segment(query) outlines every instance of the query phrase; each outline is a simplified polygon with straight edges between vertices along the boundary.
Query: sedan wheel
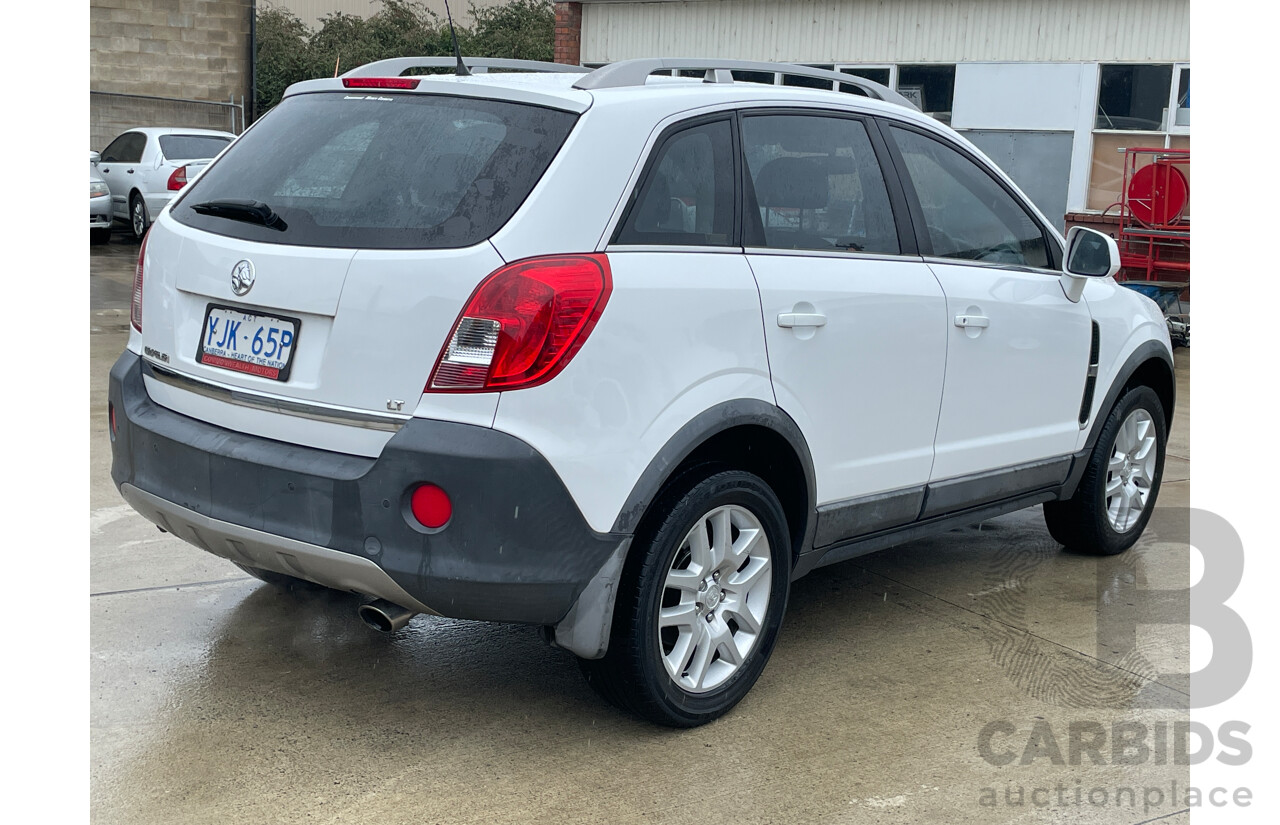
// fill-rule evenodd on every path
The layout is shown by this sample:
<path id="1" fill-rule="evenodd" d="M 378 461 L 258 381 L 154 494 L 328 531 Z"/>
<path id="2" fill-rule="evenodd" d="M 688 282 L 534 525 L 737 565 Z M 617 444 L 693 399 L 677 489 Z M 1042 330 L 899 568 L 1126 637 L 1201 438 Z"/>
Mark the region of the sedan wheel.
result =
<path id="1" fill-rule="evenodd" d="M 140 241 L 144 237 L 149 226 L 149 220 L 145 203 L 141 197 L 135 196 L 131 202 L 130 214 L 131 216 L 131 227 L 136 240 Z"/>

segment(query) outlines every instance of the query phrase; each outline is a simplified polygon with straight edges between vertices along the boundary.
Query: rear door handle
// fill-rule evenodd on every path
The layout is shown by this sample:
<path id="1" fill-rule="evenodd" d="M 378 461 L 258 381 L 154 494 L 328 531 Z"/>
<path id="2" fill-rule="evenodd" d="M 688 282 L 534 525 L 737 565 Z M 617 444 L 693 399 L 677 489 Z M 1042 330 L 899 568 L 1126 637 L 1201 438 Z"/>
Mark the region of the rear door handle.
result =
<path id="1" fill-rule="evenodd" d="M 984 329 L 989 327 L 991 321 L 986 316 L 976 315 L 957 315 L 954 320 L 955 326 L 959 328 L 975 328 Z"/>
<path id="2" fill-rule="evenodd" d="M 805 313 L 789 312 L 778 314 L 777 321 L 779 326 L 785 328 L 808 327 L 820 327 L 825 326 L 827 319 L 825 315 L 820 313 Z"/>

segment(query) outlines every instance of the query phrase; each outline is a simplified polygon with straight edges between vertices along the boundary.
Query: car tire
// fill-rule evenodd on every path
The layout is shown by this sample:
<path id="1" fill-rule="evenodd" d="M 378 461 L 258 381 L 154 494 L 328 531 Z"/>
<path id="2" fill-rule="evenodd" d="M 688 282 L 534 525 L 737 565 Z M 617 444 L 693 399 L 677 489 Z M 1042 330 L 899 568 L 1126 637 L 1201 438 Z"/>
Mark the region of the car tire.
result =
<path id="1" fill-rule="evenodd" d="M 1125 551 L 1135 543 L 1147 525 L 1155 505 L 1164 469 L 1167 434 L 1164 408 L 1153 389 L 1141 385 L 1126 392 L 1110 412 L 1073 497 L 1064 501 L 1046 503 L 1043 508 L 1046 524 L 1052 537 L 1071 551 L 1093 555 L 1114 555 Z"/>
<path id="2" fill-rule="evenodd" d="M 151 224 L 145 201 L 136 191 L 130 198 L 130 206 L 129 223 L 135 240 L 141 242 Z"/>
<path id="3" fill-rule="evenodd" d="M 711 721 L 727 712 L 745 696 L 763 671 L 777 638 L 788 598 L 792 554 L 785 516 L 776 495 L 763 480 L 745 471 L 705 469 L 667 488 L 637 533 L 620 585 L 608 651 L 601 660 L 579 660 L 585 678 L 600 695 L 616 706 L 660 725 L 691 728 Z"/>
<path id="4" fill-rule="evenodd" d="M 109 228 L 94 228 L 90 230 L 90 241 L 91 245 L 103 245 L 109 243 L 111 231 Z"/>
<path id="5" fill-rule="evenodd" d="M 302 579 L 274 571 L 258 568 L 232 561 L 232 564 L 251 576 L 282 590 L 290 592 L 296 591 L 301 592 L 327 590 L 324 586 Z"/>

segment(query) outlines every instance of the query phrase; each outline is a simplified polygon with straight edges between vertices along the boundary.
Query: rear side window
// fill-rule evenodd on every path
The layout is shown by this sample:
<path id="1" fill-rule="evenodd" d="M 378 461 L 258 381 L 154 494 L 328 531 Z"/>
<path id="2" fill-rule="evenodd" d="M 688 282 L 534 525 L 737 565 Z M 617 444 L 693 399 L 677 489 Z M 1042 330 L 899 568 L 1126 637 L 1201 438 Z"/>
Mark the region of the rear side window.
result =
<path id="1" fill-rule="evenodd" d="M 839 250 L 888 254 L 901 252 L 884 176 L 863 122 L 851 119 L 802 115 L 745 116 L 743 120 L 743 145 L 760 221 L 747 221 L 745 245 L 784 249 Z"/>
<path id="2" fill-rule="evenodd" d="M 146 135 L 136 132 L 129 132 L 120 136 L 115 140 L 102 152 L 102 161 L 124 163 L 140 163 L 146 144 Z"/>
<path id="3" fill-rule="evenodd" d="M 618 244 L 729 246 L 732 241 L 734 210 L 734 180 L 732 130 L 728 120 L 720 120 L 691 127 L 667 137 L 656 155 L 614 240 Z"/>
<path id="4" fill-rule="evenodd" d="M 510 219 L 542 176 L 577 120 L 571 113 L 519 103 L 437 95 L 350 95 L 327 93 L 289 97 L 247 132 L 191 186 L 171 214 L 182 223 L 215 233 L 261 242 L 346 248 L 455 248 L 473 245 L 488 238 Z M 194 211 L 195 206 L 221 200 L 249 200 L 266 204 L 284 222 L 285 230 Z"/>
<path id="5" fill-rule="evenodd" d="M 934 256 L 1040 268 L 1049 268 L 1049 255 L 1043 231 L 1022 206 L 984 170 L 966 156 L 938 141 L 913 131 L 894 126 L 889 129 L 900 150 L 920 205 Z"/>
<path id="6" fill-rule="evenodd" d="M 179 159 L 186 160 L 209 159 L 214 157 L 228 145 L 231 139 L 215 136 L 193 135 L 163 135 L 158 138 L 161 151 L 165 158 L 170 160 Z"/>

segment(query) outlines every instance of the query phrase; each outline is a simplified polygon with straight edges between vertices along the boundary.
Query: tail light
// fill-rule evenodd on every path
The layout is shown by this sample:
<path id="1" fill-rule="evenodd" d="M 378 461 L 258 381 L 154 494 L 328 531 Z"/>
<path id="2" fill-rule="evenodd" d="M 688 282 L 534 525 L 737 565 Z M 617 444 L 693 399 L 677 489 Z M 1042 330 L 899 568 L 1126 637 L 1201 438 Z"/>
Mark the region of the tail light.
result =
<path id="1" fill-rule="evenodd" d="M 142 332 L 142 298 L 144 274 L 144 262 L 149 234 L 143 236 L 135 272 L 131 309 L 131 324 L 137 331 Z"/>
<path id="2" fill-rule="evenodd" d="M 480 284 L 463 310 L 437 360 L 426 387 L 425 392 L 475 392 L 520 389 L 539 385 L 559 374 L 585 342 L 608 301 L 612 286 L 608 259 L 603 253 L 527 259 L 498 269 Z"/>
<path id="3" fill-rule="evenodd" d="M 170 191 L 178 191 L 185 187 L 187 183 L 187 166 L 182 166 L 175 169 L 168 179 L 167 188 Z"/>

